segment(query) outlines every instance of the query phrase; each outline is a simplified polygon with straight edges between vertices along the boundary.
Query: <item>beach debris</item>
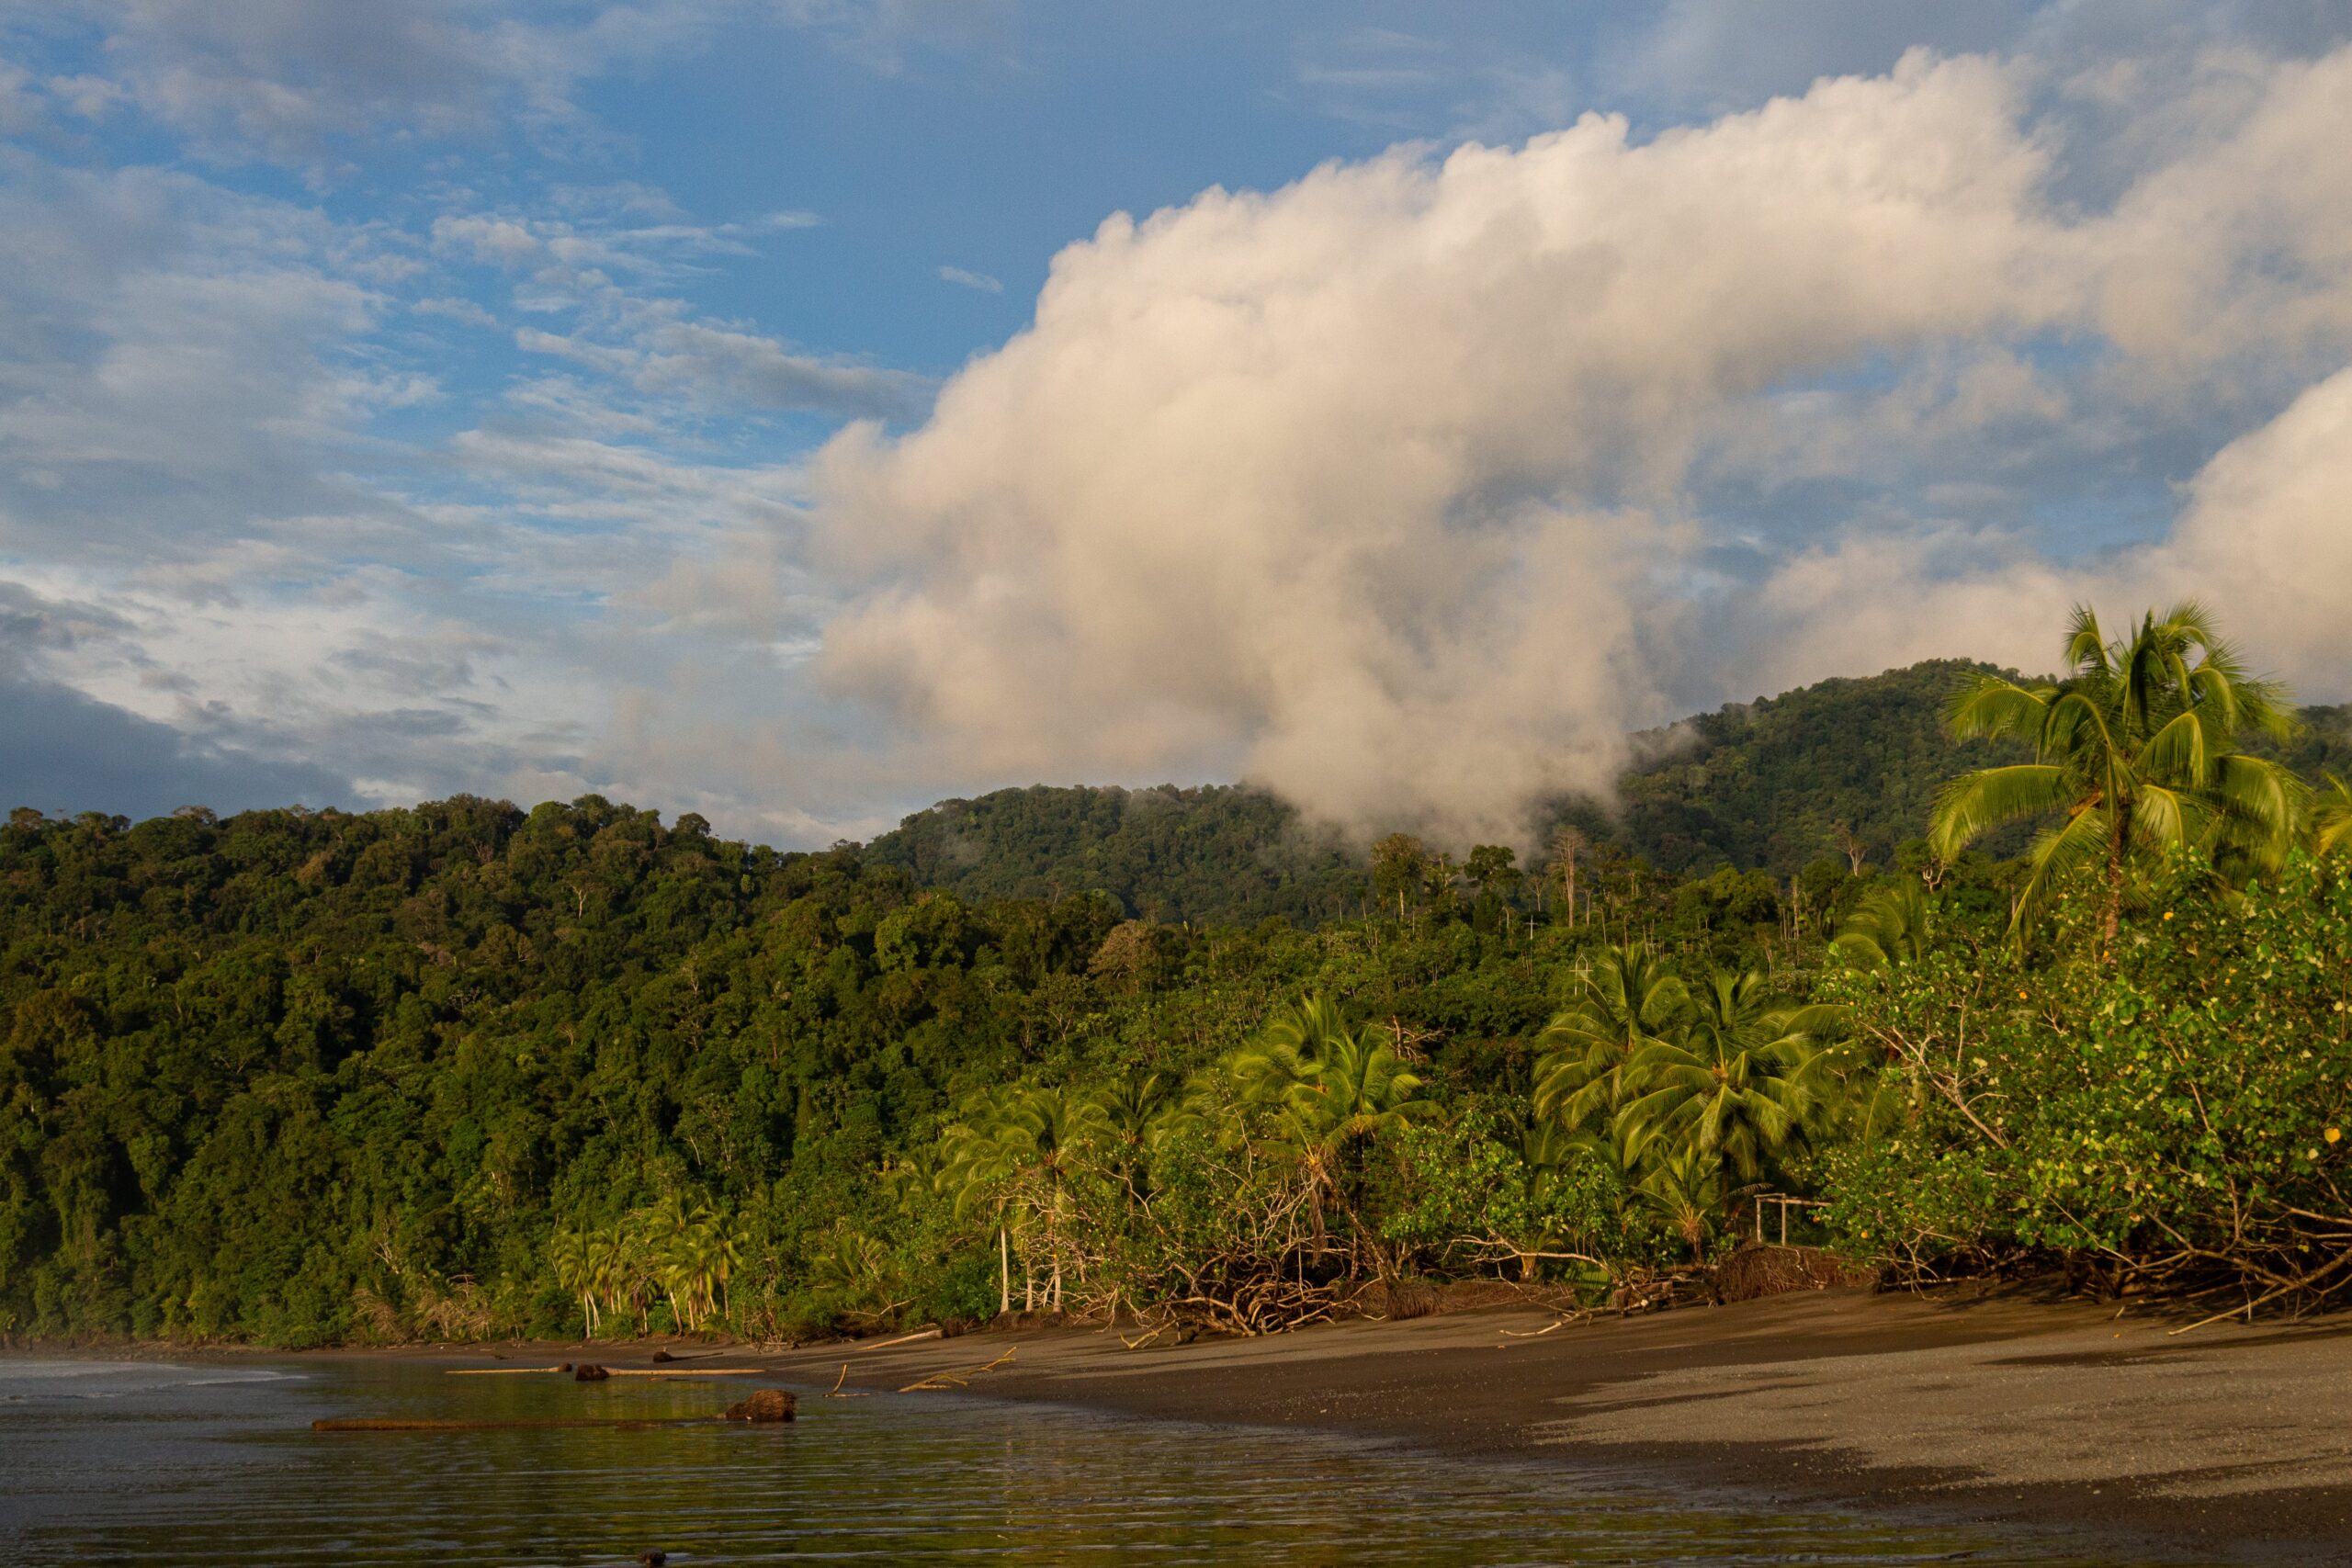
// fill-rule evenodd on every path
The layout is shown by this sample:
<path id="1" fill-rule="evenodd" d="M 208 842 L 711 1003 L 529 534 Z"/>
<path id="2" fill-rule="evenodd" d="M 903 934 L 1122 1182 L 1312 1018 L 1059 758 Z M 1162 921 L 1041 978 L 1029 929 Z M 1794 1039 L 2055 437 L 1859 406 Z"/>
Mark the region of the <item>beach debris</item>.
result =
<path id="1" fill-rule="evenodd" d="M 665 1348 L 655 1348 L 650 1357 L 650 1360 L 657 1364 L 668 1363 L 676 1359 Z"/>
<path id="2" fill-rule="evenodd" d="M 586 1382 L 605 1381 L 610 1375 L 608 1370 L 600 1365 L 593 1363 L 580 1363 L 573 1373 L 576 1382 Z"/>
<path id="3" fill-rule="evenodd" d="M 556 1373 L 571 1370 L 571 1363 L 559 1366 L 538 1367 L 508 1367 L 445 1369 L 446 1375 L 514 1375 Z"/>
<path id="4" fill-rule="evenodd" d="M 405 1417 L 334 1417 L 313 1420 L 311 1430 L 323 1433 L 464 1432 L 582 1427 L 615 1428 L 650 1427 L 706 1425 L 718 1416 L 672 1417 L 612 1416 L 510 1418 L 489 1419 Z"/>
<path id="5" fill-rule="evenodd" d="M 967 1386 L 972 1379 L 998 1371 L 1014 1359 L 1016 1347 L 1006 1350 L 986 1364 L 958 1371 L 940 1371 L 902 1388 L 898 1392 L 942 1391 Z"/>
<path id="6" fill-rule="evenodd" d="M 633 1368 L 609 1367 L 602 1370 L 610 1377 L 696 1378 L 731 1376 L 758 1375 L 769 1370 L 759 1366 L 733 1366 L 729 1367 Z"/>
<path id="7" fill-rule="evenodd" d="M 853 1398 L 868 1396 L 865 1391 L 847 1391 L 844 1386 L 850 1364 L 846 1361 L 842 1364 L 835 1384 L 826 1394 L 826 1398 Z"/>
<path id="8" fill-rule="evenodd" d="M 944 1329 L 936 1325 L 872 1344 L 856 1344 L 851 1348 L 856 1351 L 874 1350 L 944 1337 Z"/>
<path id="9" fill-rule="evenodd" d="M 745 1399 L 729 1406 L 724 1414 L 724 1419 L 760 1423 L 789 1422 L 795 1419 L 797 1399 L 790 1393 L 776 1388 L 763 1388 L 754 1392 Z"/>

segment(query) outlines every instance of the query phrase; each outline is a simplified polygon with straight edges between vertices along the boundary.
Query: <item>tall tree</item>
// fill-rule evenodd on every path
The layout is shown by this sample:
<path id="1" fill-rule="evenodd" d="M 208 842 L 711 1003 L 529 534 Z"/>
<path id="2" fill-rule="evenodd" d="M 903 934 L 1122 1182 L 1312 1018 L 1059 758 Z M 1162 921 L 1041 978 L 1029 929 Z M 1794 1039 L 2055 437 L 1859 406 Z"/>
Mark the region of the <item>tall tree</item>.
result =
<path id="1" fill-rule="evenodd" d="M 1582 829 L 1572 823 L 1563 823 L 1554 830 L 1551 840 L 1553 863 L 1561 880 L 1566 924 L 1577 924 L 1577 892 L 1579 860 L 1590 847 L 1589 838 Z"/>
<path id="2" fill-rule="evenodd" d="M 2318 854 L 2325 857 L 2352 848 L 2352 786 L 2342 778 L 2330 774 L 2314 813 L 2313 829 L 2313 848 Z"/>
<path id="3" fill-rule="evenodd" d="M 1590 970 L 1580 976 L 1571 1003 L 1553 1018 L 1538 1036 L 1534 1100 L 1538 1113 L 1577 1130 L 1614 1113 L 1625 1098 L 1624 1068 L 1638 1052 L 1664 1037 L 1686 1017 L 1690 998 L 1683 982 L 1644 944 L 1627 943 L 1605 950 Z"/>
<path id="4" fill-rule="evenodd" d="M 2177 850 L 2203 849 L 2227 874 L 2241 877 L 2275 867 L 2292 841 L 2305 790 L 2286 768 L 2237 750 L 2238 738 L 2251 731 L 2282 738 L 2294 730 L 2294 709 L 2281 686 L 2252 676 L 2200 606 L 2188 602 L 2161 614 L 2150 610 L 2129 637 L 2109 641 L 2088 607 L 2076 608 L 2065 644 L 2068 677 L 2055 684 L 2025 685 L 1990 673 L 1966 678 L 1950 704 L 1946 720 L 1956 738 L 2018 738 L 2035 747 L 2035 761 L 1971 773 L 1947 788 L 1932 814 L 1930 845 L 1948 860 L 1972 840 L 2006 821 L 2055 815 L 2059 819 L 2036 839 L 2012 912 L 2011 932 L 2021 942 L 2031 920 L 2074 872 L 2096 872 L 2103 877 L 2101 937 L 2111 960 L 2130 873 L 2134 863 Z"/>
<path id="5" fill-rule="evenodd" d="M 1333 1201 L 1350 1209 L 1345 1163 L 1359 1147 L 1393 1133 L 1422 1109 L 1415 1099 L 1423 1082 L 1374 1031 L 1354 1029 L 1338 1002 L 1315 996 L 1272 1018 L 1256 1038 L 1230 1056 L 1227 1069 L 1245 1101 L 1273 1110 L 1278 1140 L 1290 1145 L 1301 1160 L 1311 1189 L 1316 1243 L 1319 1251 L 1328 1235 L 1327 1204 Z"/>
<path id="6" fill-rule="evenodd" d="M 1634 1055 L 1625 1071 L 1629 1095 L 1619 1116 L 1628 1163 L 1642 1163 L 1656 1147 L 1695 1152 L 1745 1180 L 1754 1180 L 1796 1135 L 1822 1102 L 1812 1067 L 1823 1040 L 1838 1029 L 1843 1014 L 1835 1007 L 1797 1005 L 1774 995 L 1761 972 L 1716 970 L 1696 992 L 1689 1020 L 1668 1038 L 1654 1040 Z"/>

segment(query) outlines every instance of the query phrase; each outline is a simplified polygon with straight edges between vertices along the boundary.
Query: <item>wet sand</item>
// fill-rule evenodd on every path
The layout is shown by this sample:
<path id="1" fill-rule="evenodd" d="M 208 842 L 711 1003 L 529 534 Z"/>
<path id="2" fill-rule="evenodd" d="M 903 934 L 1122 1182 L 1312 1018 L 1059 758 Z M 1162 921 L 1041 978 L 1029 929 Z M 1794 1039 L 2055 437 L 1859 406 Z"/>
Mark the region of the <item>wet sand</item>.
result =
<path id="1" fill-rule="evenodd" d="M 775 1358 L 778 1370 L 801 1385 L 829 1386 L 846 1361 L 849 1388 L 896 1389 L 934 1371 L 968 1369 L 1016 1347 L 1012 1365 L 971 1382 L 971 1394 L 1058 1403 L 1147 1417 L 1306 1427 L 1400 1441 L 1450 1455 L 1553 1459 L 1679 1491 L 1694 1485 L 1764 1499 L 2064 1528 L 2136 1553 L 2161 1551 L 2193 1561 L 2352 1562 L 2352 1320 L 2167 1332 L 2186 1320 L 2018 1299 L 1931 1299 L 1838 1291 L 1544 1331 L 1549 1313 L 1499 1308 L 1399 1323 L 1351 1323 L 1269 1338 L 1131 1350 L 1099 1330 L 989 1332 L 884 1348 L 816 1348 Z"/>

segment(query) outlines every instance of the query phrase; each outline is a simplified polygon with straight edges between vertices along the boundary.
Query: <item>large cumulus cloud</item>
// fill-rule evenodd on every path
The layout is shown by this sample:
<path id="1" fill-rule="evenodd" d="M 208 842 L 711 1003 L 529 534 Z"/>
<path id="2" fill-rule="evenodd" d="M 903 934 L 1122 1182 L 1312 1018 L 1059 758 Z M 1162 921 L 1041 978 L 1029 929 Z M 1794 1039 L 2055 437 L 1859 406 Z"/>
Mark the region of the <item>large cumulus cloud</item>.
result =
<path id="1" fill-rule="evenodd" d="M 886 706 L 935 767 L 985 776 L 1125 776 L 1234 766 L 1330 818 L 1365 827 L 1416 820 L 1461 836 L 1510 830 L 1545 791 L 1606 785 L 1627 727 L 1655 717 L 1697 666 L 1735 690 L 1769 663 L 1789 679 L 1884 661 L 1918 643 L 1917 615 L 1966 578 L 1986 605 L 1941 624 L 1939 652 L 1996 651 L 2064 575 L 2026 543 L 1932 517 L 1873 525 L 1727 590 L 1707 580 L 1728 531 L 1694 500 L 1695 475 L 1726 457 L 1772 401 L 1850 377 L 1866 389 L 1843 415 L 1865 432 L 1906 393 L 1905 367 L 1977 355 L 1937 414 L 1948 424 L 2064 417 L 2034 359 L 2098 358 L 2109 406 L 2226 368 L 2233 355 L 2329 352 L 2346 303 L 2344 188 L 2315 175 L 2322 137 L 2352 134 L 2347 58 L 2258 73 L 2101 210 L 2084 214 L 2052 196 L 2057 138 L 2026 108 L 2030 70 L 1987 59 L 1913 56 L 1885 77 L 1833 79 L 1751 112 L 1639 141 L 1601 115 L 1520 146 L 1333 164 L 1267 196 L 1215 191 L 1137 222 L 1121 215 L 1057 258 L 1032 328 L 947 384 L 928 423 L 896 440 L 862 425 L 835 439 L 815 465 L 815 494 L 832 567 L 859 586 L 826 631 L 823 669 L 839 688 Z M 2268 458 L 2224 457 L 2172 550 L 2194 576 L 2203 513 Z M 1871 648 L 1810 626 L 1865 585 Z M 2026 558 L 2022 584 L 1987 581 L 1986 549 Z"/>

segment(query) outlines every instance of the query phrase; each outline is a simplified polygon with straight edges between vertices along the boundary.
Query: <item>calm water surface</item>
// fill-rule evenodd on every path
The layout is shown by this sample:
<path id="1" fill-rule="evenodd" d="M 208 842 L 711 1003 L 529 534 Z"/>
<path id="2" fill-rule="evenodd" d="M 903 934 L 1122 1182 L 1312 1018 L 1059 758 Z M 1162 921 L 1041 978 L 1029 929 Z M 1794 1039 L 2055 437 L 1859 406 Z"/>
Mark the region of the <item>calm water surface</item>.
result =
<path id="1" fill-rule="evenodd" d="M 804 1401 L 802 1420 L 783 1428 L 560 1429 L 442 1434 L 313 1435 L 319 1416 L 690 1416 L 717 1410 L 738 1381 L 627 1380 L 589 1386 L 552 1378 L 449 1377 L 431 1367 L 360 1362 L 176 1364 L 0 1359 L 0 1562 L 52 1564 L 625 1564 L 658 1546 L 678 1565 L 832 1561 L 1069 1564 L 1644 1564 L 2117 1563 L 1951 1529 L 1881 1528 L 1832 1515 L 1701 1507 L 1549 1466 L 1467 1464 L 1318 1438 L 1134 1422 L 932 1394 Z"/>

